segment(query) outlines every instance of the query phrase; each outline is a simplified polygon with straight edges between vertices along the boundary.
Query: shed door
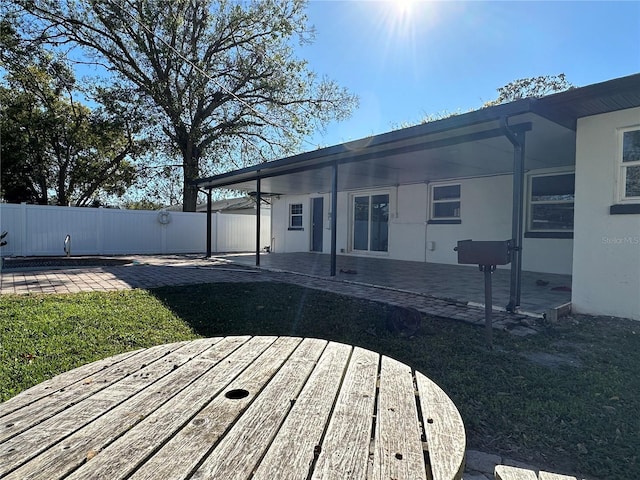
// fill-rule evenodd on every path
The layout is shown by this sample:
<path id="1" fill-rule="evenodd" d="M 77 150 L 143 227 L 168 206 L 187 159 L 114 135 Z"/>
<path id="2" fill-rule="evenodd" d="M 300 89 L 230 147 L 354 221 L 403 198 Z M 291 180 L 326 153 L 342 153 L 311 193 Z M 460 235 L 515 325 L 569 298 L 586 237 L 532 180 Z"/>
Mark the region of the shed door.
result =
<path id="1" fill-rule="evenodd" d="M 323 197 L 312 198 L 312 251 L 319 252 L 323 251 Z"/>

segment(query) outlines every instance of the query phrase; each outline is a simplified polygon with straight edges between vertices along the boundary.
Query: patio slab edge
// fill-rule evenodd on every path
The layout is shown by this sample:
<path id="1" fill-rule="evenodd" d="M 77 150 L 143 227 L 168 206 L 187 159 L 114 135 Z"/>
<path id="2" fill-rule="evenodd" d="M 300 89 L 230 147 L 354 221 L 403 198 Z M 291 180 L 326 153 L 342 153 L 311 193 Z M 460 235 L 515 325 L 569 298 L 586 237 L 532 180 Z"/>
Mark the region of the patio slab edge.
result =
<path id="1" fill-rule="evenodd" d="M 420 305 L 406 305 L 406 302 L 397 302 L 385 300 L 375 300 L 383 303 L 414 307 L 421 312 L 437 317 L 455 320 L 478 326 L 484 326 L 485 322 L 484 315 L 484 306 L 480 308 L 471 302 L 466 302 L 449 298 L 443 298 L 409 290 L 386 286 L 337 278 L 328 278 L 323 276 L 269 267 L 257 266 L 256 268 L 267 272 L 299 276 L 317 280 L 338 283 L 371 289 L 375 289 L 418 297 L 435 302 L 440 302 L 444 304 L 431 307 Z M 494 329 L 511 332 L 517 335 L 524 336 L 538 333 L 535 323 L 543 317 L 539 314 L 528 312 L 509 313 L 494 306 L 493 320 L 492 325 Z M 310 286 L 315 289 L 334 291 L 326 288 Z M 456 313 L 456 309 L 465 311 Z"/>

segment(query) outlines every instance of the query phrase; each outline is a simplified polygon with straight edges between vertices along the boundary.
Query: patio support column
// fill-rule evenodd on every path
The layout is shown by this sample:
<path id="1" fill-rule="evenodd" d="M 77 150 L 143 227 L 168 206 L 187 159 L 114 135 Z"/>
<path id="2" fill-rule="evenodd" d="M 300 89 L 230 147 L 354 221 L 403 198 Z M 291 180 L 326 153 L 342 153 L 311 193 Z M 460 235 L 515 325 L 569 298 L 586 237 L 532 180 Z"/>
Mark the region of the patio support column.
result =
<path id="1" fill-rule="evenodd" d="M 514 148 L 513 191 L 512 216 L 511 263 L 510 291 L 509 302 L 505 309 L 510 312 L 515 312 L 520 304 L 521 296 L 522 258 L 522 242 L 524 222 L 524 174 L 525 152 L 525 132 L 515 132 L 509 128 L 506 117 L 501 117 L 501 126 L 505 135 L 512 144 Z"/>
<path id="2" fill-rule="evenodd" d="M 331 199 L 331 265 L 330 276 L 336 276 L 336 256 L 337 234 L 336 230 L 337 224 L 337 199 L 338 177 L 338 165 L 335 161 L 332 166 L 332 176 Z"/>
<path id="3" fill-rule="evenodd" d="M 261 218 L 261 181 L 260 177 L 257 177 L 256 184 L 256 257 L 255 261 L 257 266 L 261 265 L 260 264 L 260 234 L 261 224 L 260 226 Z"/>
<path id="4" fill-rule="evenodd" d="M 206 230 L 207 228 L 206 237 L 206 258 L 210 258 L 212 253 L 212 234 L 211 230 L 212 226 L 212 221 L 211 217 L 212 213 L 212 188 L 207 189 L 207 207 Z"/>

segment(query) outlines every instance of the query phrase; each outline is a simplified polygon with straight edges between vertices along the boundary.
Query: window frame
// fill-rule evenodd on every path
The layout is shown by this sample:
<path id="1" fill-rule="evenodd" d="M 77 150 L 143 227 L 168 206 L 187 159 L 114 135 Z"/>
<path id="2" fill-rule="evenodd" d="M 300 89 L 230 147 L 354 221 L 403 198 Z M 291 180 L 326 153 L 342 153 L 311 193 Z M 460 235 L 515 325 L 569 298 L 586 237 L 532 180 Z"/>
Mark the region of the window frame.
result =
<path id="1" fill-rule="evenodd" d="M 535 205 L 555 205 L 560 204 L 565 205 L 572 204 L 575 218 L 575 170 L 564 170 L 542 171 L 527 174 L 526 214 L 527 219 L 526 223 L 525 238 L 573 238 L 573 234 L 575 227 L 575 223 L 571 229 L 553 228 L 549 228 L 543 229 L 533 227 L 533 210 Z M 565 175 L 573 175 L 574 179 L 573 200 L 533 200 L 533 183 L 535 178 L 548 177 L 558 177 Z"/>
<path id="2" fill-rule="evenodd" d="M 298 202 L 296 203 L 290 203 L 289 206 L 288 213 L 289 221 L 288 230 L 293 231 L 299 231 L 304 230 L 304 208 L 302 202 Z M 294 225 L 293 218 L 300 218 L 299 225 Z M 299 213 L 293 211 L 295 207 L 299 207 Z"/>
<path id="3" fill-rule="evenodd" d="M 461 224 L 462 202 L 462 182 L 444 182 L 442 183 L 434 183 L 429 185 L 429 216 L 428 223 L 433 224 Z M 458 216 L 436 216 L 436 204 L 458 203 Z M 436 191 L 438 188 L 449 187 L 453 186 L 457 186 L 459 191 L 457 197 L 442 199 L 436 199 Z"/>
<path id="4" fill-rule="evenodd" d="M 618 149 L 616 162 L 617 166 L 617 181 L 618 185 L 617 192 L 617 203 L 624 204 L 636 204 L 640 203 L 640 195 L 634 196 L 627 196 L 626 193 L 627 168 L 632 167 L 640 167 L 640 159 L 629 162 L 624 162 L 624 137 L 625 133 L 637 131 L 640 132 L 640 125 L 629 126 L 618 130 Z"/>

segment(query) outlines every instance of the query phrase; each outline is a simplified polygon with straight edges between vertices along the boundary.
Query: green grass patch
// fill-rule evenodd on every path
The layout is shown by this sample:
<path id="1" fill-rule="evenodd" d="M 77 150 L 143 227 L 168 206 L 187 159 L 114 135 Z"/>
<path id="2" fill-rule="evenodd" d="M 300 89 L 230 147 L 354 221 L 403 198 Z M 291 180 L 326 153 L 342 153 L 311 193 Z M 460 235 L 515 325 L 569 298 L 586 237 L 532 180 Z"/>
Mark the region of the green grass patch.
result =
<path id="1" fill-rule="evenodd" d="M 196 337 L 191 328 L 183 321 L 177 317 L 152 295 L 143 291 L 123 291 L 104 293 L 82 293 L 70 295 L 58 295 L 0 296 L 0 401 L 5 400 L 21 391 L 60 373 L 90 362 L 126 351 Z"/>
<path id="2" fill-rule="evenodd" d="M 425 317 L 421 328 L 413 338 L 399 338 L 387 332 L 385 322 L 389 309 L 383 304 L 282 284 L 255 283 L 198 285 L 141 291 L 54 296 L 0 297 L 1 333 L 0 393 L 4 399 L 63 370 L 126 350 L 200 336 L 243 334 L 262 335 L 291 335 L 323 338 L 357 345 L 386 354 L 418 369 L 438 383 L 456 403 L 466 425 L 469 447 L 492 452 L 558 472 L 577 473 L 587 478 L 617 480 L 640 478 L 640 394 L 640 322 L 575 316 L 548 327 L 539 335 L 523 338 L 495 331 L 493 352 L 485 349 L 483 329 L 453 321 Z"/>

